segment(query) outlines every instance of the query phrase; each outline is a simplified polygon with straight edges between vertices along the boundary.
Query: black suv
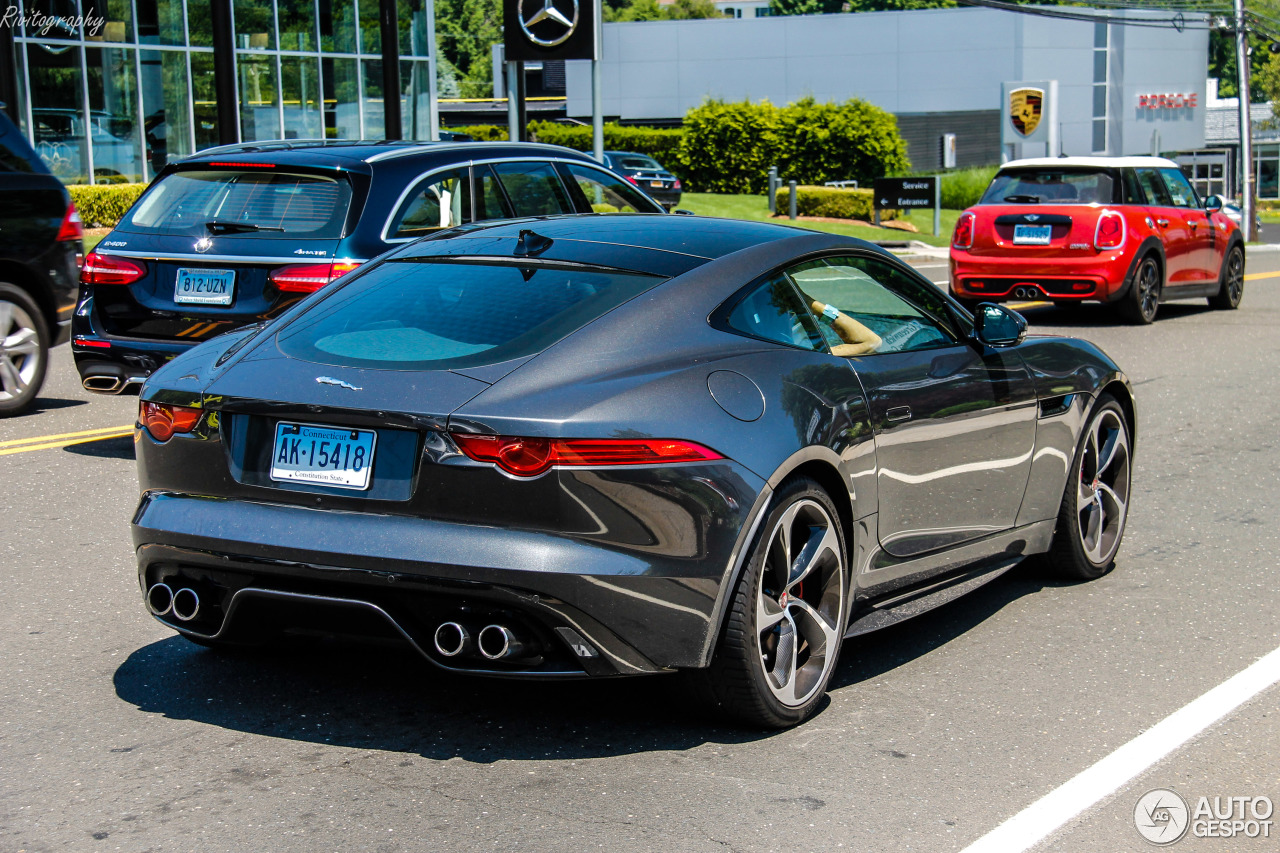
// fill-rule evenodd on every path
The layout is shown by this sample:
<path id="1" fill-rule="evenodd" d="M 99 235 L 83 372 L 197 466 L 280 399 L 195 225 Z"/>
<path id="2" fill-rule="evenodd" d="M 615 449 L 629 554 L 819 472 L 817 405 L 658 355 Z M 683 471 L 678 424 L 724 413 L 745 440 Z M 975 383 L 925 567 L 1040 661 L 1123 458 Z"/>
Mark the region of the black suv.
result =
<path id="1" fill-rule="evenodd" d="M 75 301 L 78 264 L 83 251 L 81 222 L 65 187 L 55 178 L 7 116 L 0 111 L 0 417 L 20 413 L 34 401 L 44 381 L 49 361 L 49 348 L 66 340 Z"/>
<path id="2" fill-rule="evenodd" d="M 613 212 L 662 213 L 661 205 L 582 153 L 554 146 L 504 143 L 307 142 L 281 141 L 214 148 L 169 166 L 84 262 L 71 344 L 84 388 L 105 393 L 136 392 L 149 373 L 191 346 L 238 327 L 270 319 L 335 278 L 399 244 L 445 229 L 480 220 L 572 213 Z"/>

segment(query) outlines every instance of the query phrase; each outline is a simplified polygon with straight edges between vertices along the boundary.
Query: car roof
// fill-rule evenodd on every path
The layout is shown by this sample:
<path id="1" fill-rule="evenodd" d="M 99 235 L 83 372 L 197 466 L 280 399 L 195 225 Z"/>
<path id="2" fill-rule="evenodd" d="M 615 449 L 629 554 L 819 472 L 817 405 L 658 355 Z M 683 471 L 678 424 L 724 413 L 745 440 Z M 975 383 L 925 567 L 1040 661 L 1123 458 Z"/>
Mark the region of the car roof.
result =
<path id="1" fill-rule="evenodd" d="M 1132 168 L 1136 167 L 1159 168 L 1178 168 L 1178 163 L 1165 158 L 1148 156 L 1108 157 L 1074 156 L 1073 157 L 1041 158 L 1030 158 L 1007 162 L 1000 167 L 1001 171 L 1024 168 L 1066 168 L 1075 167 L 1098 168 Z"/>
<path id="2" fill-rule="evenodd" d="M 664 276 L 677 276 L 705 263 L 751 247 L 793 239 L 811 238 L 818 232 L 772 223 L 675 214 L 577 214 L 479 223 L 441 232 L 421 239 L 397 253 L 400 258 L 443 256 L 511 256 L 522 232 L 529 231 L 553 241 L 549 247 L 535 256 L 540 260 L 608 266 Z M 850 250 L 869 250 L 885 255 L 884 249 L 862 240 L 823 234 L 846 244 Z"/>
<path id="3" fill-rule="evenodd" d="M 459 141 L 422 142 L 370 140 L 270 140 L 209 148 L 178 161 L 180 165 L 196 164 L 233 157 L 238 161 L 253 163 L 267 163 L 284 162 L 290 165 L 324 166 L 366 164 L 389 160 L 437 159 L 452 160 L 515 156 L 527 156 L 541 159 L 554 158 L 581 160 L 594 163 L 593 159 L 580 152 L 560 146 L 532 143 Z"/>

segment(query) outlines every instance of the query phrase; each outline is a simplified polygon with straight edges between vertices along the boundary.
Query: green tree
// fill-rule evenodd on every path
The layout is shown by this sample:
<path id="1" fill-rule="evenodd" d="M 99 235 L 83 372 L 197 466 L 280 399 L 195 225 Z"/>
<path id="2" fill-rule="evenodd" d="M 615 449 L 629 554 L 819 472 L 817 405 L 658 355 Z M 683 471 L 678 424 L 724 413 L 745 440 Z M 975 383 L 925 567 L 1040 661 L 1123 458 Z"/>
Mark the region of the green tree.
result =
<path id="1" fill-rule="evenodd" d="M 461 97 L 488 97 L 492 95 L 492 70 L 491 45 L 503 41 L 501 0 L 436 0 L 437 43 L 440 53 L 458 72 L 457 83 Z"/>

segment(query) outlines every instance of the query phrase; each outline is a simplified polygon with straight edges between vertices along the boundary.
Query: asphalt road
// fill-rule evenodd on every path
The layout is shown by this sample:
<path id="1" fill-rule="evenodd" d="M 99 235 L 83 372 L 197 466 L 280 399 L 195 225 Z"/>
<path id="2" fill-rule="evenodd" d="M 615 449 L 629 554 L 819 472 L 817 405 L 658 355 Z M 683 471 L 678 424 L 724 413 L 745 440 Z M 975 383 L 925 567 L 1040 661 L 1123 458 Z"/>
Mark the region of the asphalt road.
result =
<path id="1" fill-rule="evenodd" d="M 60 348 L 39 410 L 0 423 L 0 556 L 4 589 L 0 628 L 0 851 L 587 851 L 950 851 L 964 848 L 1280 645 L 1280 585 L 1275 583 L 1280 497 L 1280 253 L 1257 253 L 1248 262 L 1251 278 L 1239 312 L 1213 312 L 1200 304 L 1166 305 L 1152 327 L 1121 326 L 1101 307 L 1066 312 L 1028 307 L 1032 328 L 1094 339 L 1126 368 L 1138 391 L 1139 419 L 1132 516 L 1114 573 L 1087 585 L 1060 584 L 1023 569 L 933 613 L 846 644 L 828 704 L 814 720 L 791 731 L 763 736 L 692 717 L 678 683 L 664 678 L 569 685 L 502 683 L 442 676 L 408 653 L 339 645 L 232 656 L 199 649 L 152 620 L 142 609 L 127 527 L 136 500 L 131 439 L 112 430 L 132 424 L 135 399 L 91 397 L 79 389 L 66 347 Z M 1096 804 L 1074 814 L 1037 849 L 1060 851 L 1148 850 L 1132 822 L 1136 800 L 1149 789 L 1169 786 L 1185 797 L 1280 796 L 1280 688 L 1271 686 Z M 1178 851 L 1280 851 L 1276 830 L 1268 840 L 1185 838 Z M 922 271 L 943 280 L 947 270 L 922 261 Z"/>

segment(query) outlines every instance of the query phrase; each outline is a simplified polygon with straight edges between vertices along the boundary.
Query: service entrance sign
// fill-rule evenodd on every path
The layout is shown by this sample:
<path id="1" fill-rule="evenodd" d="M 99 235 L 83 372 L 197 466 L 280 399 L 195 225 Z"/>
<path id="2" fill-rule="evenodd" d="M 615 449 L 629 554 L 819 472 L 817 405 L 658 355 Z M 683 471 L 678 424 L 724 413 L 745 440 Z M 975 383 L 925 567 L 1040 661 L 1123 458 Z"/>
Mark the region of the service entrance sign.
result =
<path id="1" fill-rule="evenodd" d="M 598 58 L 596 40 L 596 0 L 503 0 L 505 59 L 509 61 L 573 60 Z"/>
<path id="2" fill-rule="evenodd" d="M 878 211 L 888 209 L 932 208 L 935 203 L 937 177 L 916 177 L 914 178 L 877 178 L 874 182 L 874 209 Z"/>

